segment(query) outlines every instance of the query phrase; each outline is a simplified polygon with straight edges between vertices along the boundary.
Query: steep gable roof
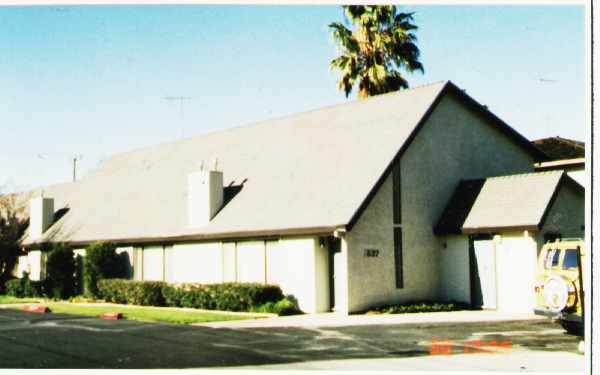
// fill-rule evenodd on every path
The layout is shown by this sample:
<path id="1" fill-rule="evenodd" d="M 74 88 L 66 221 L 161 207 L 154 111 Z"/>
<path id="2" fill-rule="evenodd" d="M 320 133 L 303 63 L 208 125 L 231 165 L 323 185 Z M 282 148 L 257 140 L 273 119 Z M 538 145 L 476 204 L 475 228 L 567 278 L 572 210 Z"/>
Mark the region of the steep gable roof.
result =
<path id="1" fill-rule="evenodd" d="M 82 244 L 97 240 L 109 240 L 128 243 L 276 235 L 288 233 L 330 233 L 336 228 L 353 225 L 394 162 L 408 145 L 444 94 L 452 92 L 463 99 L 466 105 L 475 106 L 537 158 L 544 158 L 527 140 L 483 108 L 450 82 L 440 82 L 411 89 L 228 130 L 145 148 L 115 156 L 102 164 L 95 172 L 76 184 L 64 200 L 54 205 L 58 209 L 67 204 L 70 209 L 48 232 L 43 240 L 66 241 Z M 218 157 L 219 169 L 223 170 L 229 201 L 206 227 L 194 229 L 187 227 L 187 174 L 198 169 L 201 160 L 207 162 Z"/>

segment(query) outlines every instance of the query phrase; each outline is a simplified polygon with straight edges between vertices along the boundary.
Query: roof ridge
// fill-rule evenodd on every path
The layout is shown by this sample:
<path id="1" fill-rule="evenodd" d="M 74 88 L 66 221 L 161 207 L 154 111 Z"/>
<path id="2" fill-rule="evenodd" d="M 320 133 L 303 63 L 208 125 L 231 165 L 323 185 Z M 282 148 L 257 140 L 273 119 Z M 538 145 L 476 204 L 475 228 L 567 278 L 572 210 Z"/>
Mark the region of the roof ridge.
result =
<path id="1" fill-rule="evenodd" d="M 443 87 L 450 83 L 450 80 L 440 80 L 404 89 L 373 96 L 362 99 L 356 99 L 349 101 L 328 105 L 299 112 L 291 113 L 264 119 L 227 128 L 209 131 L 205 133 L 200 134 L 165 142 L 149 145 L 142 146 L 131 150 L 115 153 L 104 161 L 101 165 L 114 159 L 126 155 L 130 155 L 138 152 L 145 151 L 155 148 L 189 141 L 213 135 L 218 134 L 265 125 L 269 123 L 286 119 L 310 114 L 350 105 L 355 105 L 381 99 L 383 97 L 388 97 L 396 95 L 401 95 L 409 91 L 417 90 L 436 85 L 439 85 L 443 83 Z"/>

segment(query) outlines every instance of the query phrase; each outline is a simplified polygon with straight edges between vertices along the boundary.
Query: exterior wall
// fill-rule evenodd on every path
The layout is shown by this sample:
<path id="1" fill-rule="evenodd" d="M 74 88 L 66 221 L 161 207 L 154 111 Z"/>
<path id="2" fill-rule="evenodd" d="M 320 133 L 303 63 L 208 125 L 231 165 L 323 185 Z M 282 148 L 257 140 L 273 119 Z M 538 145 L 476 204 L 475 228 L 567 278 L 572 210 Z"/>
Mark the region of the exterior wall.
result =
<path id="1" fill-rule="evenodd" d="M 211 242 L 176 244 L 171 247 L 151 247 L 131 249 L 134 268 L 134 280 L 163 280 L 170 283 L 186 283 L 256 282 L 276 284 L 280 286 L 285 294 L 291 296 L 297 300 L 301 309 L 307 313 L 329 311 L 328 249 L 319 245 L 318 237 L 300 237 L 298 238 L 283 238 L 276 240 L 264 240 L 229 242 Z"/>
<path id="2" fill-rule="evenodd" d="M 392 195 L 392 179 L 390 175 L 384 183 L 352 230 L 345 235 L 346 249 L 342 248 L 342 254 L 346 255 L 347 263 L 348 296 L 347 309 L 343 309 L 338 301 L 336 289 L 336 307 L 340 306 L 340 311 L 355 312 L 380 303 L 394 299 L 395 285 L 393 229 L 392 222 L 393 218 Z M 364 257 L 364 249 L 379 249 L 378 257 Z M 406 276 L 413 277 L 412 271 L 405 274 L 405 283 L 408 284 L 412 281 L 406 280 Z M 336 283 L 340 273 L 336 267 Z M 340 264 L 344 260 L 343 255 Z"/>
<path id="3" fill-rule="evenodd" d="M 44 254 L 39 250 L 34 251 L 30 251 L 27 256 L 28 258 L 29 270 L 30 274 L 28 279 L 38 281 L 44 279 Z"/>
<path id="4" fill-rule="evenodd" d="M 446 247 L 439 252 L 441 266 L 441 283 L 440 294 L 441 298 L 447 301 L 452 301 L 470 303 L 471 299 L 470 269 L 469 246 L 468 236 L 460 235 L 454 235 L 443 238 Z"/>
<path id="5" fill-rule="evenodd" d="M 18 263 L 15 271 L 14 276 L 20 278 L 23 276 L 23 272 L 25 272 L 30 273 L 29 258 L 27 255 L 23 255 L 18 257 Z"/>
<path id="6" fill-rule="evenodd" d="M 572 237 L 584 238 L 585 208 L 585 194 L 580 194 L 571 186 L 567 184 L 562 184 L 553 203 L 550 207 L 542 227 L 536 238 L 539 253 L 544 243 L 544 235 L 548 233 L 560 233 L 563 238 Z"/>
<path id="7" fill-rule="evenodd" d="M 447 95 L 440 102 L 400 160 L 403 249 L 403 265 L 404 287 L 398 290 L 395 284 L 393 246 L 392 175 L 388 177 L 345 239 L 347 246 L 348 298 L 347 309 L 351 312 L 367 308 L 372 305 L 404 302 L 412 300 L 445 298 L 446 293 L 443 286 L 445 282 L 442 271 L 446 265 L 442 263 L 440 255 L 443 250 L 443 239 L 434 235 L 432 230 L 460 180 L 533 171 L 533 158 L 506 136 L 474 112 L 466 108 L 454 97 Z M 378 258 L 363 257 L 364 248 L 374 248 L 380 250 Z"/>

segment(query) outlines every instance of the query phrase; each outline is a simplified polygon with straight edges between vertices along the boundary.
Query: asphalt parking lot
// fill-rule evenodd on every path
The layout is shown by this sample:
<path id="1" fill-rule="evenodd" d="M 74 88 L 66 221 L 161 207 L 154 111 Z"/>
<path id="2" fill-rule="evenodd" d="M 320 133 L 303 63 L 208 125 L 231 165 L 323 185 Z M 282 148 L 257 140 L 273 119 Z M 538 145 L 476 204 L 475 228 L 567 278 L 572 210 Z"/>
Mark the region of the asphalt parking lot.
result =
<path id="1" fill-rule="evenodd" d="M 0 368 L 84 368 L 145 369 L 212 368 L 339 369 L 375 368 L 416 370 L 425 367 L 430 370 L 450 370 L 448 363 L 456 362 L 453 366 L 469 368 L 469 358 L 473 365 L 480 363 L 479 369 L 493 369 L 496 360 L 499 370 L 583 371 L 585 358 L 576 350 L 580 339 L 567 334 L 557 325 L 548 321 L 502 323 L 498 322 L 424 325 L 402 325 L 335 327 L 275 328 L 249 328 L 239 329 L 199 327 L 126 321 L 106 321 L 95 318 L 56 314 L 35 314 L 12 310 L 0 310 Z"/>

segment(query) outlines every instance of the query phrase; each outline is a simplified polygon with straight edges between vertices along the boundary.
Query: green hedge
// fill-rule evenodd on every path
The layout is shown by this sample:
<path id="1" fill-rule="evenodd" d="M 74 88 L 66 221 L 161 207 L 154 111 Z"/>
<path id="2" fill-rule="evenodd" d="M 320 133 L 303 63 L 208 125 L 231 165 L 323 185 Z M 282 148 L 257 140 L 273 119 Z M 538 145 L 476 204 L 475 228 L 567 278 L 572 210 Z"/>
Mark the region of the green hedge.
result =
<path id="1" fill-rule="evenodd" d="M 162 290 L 167 284 L 163 282 L 153 281 L 138 281 L 122 279 L 103 279 L 97 281 L 98 294 L 100 297 L 109 302 L 124 304 L 155 306 L 165 306 L 165 301 L 162 294 Z"/>
<path id="2" fill-rule="evenodd" d="M 6 293 L 8 295 L 21 298 L 26 297 L 42 297 L 44 294 L 44 290 L 43 283 L 39 281 L 34 281 L 30 280 L 27 272 L 23 272 L 23 277 L 19 279 L 14 279 L 7 281 L 5 285 Z"/>
<path id="3" fill-rule="evenodd" d="M 477 309 L 468 304 L 460 302 L 447 302 L 425 301 L 420 301 L 416 302 L 410 302 L 401 304 L 380 306 L 371 309 L 367 312 L 374 313 L 393 314 L 412 313 L 435 312 L 444 312 L 466 310 L 473 310 Z"/>
<path id="4" fill-rule="evenodd" d="M 197 308 L 202 309 L 232 311 L 248 311 L 269 302 L 275 303 L 281 300 L 285 297 L 278 285 L 266 285 L 258 283 L 232 283 L 210 284 L 188 284 L 190 283 L 177 286 L 171 285 L 166 285 L 163 289 L 163 294 L 166 304 L 171 306 Z"/>
<path id="5" fill-rule="evenodd" d="M 99 297 L 98 284 L 99 280 L 105 279 L 109 279 L 126 277 L 126 273 L 125 266 L 121 257 L 116 252 L 116 244 L 108 242 L 97 242 L 90 245 L 86 248 L 86 254 L 83 258 L 84 278 L 84 288 L 87 295 L 94 297 Z"/>
<path id="6" fill-rule="evenodd" d="M 121 279 L 105 279 L 97 281 L 99 296 L 109 302 L 144 305 L 183 307 L 213 310 L 236 311 L 258 311 L 262 309 L 275 309 L 275 304 L 280 303 L 277 308 L 282 311 L 289 311 L 289 302 L 279 302 L 284 300 L 284 296 L 279 286 L 253 283 L 190 284 L 170 285 L 163 282 L 145 281 L 137 281 Z"/>

